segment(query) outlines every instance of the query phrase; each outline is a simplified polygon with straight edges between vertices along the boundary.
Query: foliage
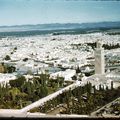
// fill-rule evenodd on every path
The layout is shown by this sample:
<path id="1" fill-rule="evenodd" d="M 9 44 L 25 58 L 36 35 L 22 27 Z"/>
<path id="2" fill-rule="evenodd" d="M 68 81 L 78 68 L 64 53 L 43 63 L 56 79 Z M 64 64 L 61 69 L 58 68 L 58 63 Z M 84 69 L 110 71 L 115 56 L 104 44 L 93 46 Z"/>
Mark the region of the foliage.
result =
<path id="1" fill-rule="evenodd" d="M 6 60 L 10 60 L 11 59 L 9 55 L 6 55 L 4 59 Z"/>
<path id="2" fill-rule="evenodd" d="M 76 73 L 80 73 L 81 71 L 79 67 L 77 67 L 76 72 Z"/>
<path id="3" fill-rule="evenodd" d="M 17 50 L 17 47 L 15 47 L 14 50 Z"/>
<path id="4" fill-rule="evenodd" d="M 28 58 L 24 58 L 23 60 L 24 62 L 28 61 Z"/>
<path id="5" fill-rule="evenodd" d="M 15 72 L 16 68 L 13 66 L 6 65 L 5 68 L 5 72 L 7 73 L 11 73 Z"/>
<path id="6" fill-rule="evenodd" d="M 103 44 L 103 48 L 108 50 L 113 49 L 120 48 L 120 44 L 118 43 L 114 45 Z M 92 47 L 94 50 L 96 46 L 96 43 L 87 43 L 87 45 Z"/>
<path id="7" fill-rule="evenodd" d="M 63 107 L 61 109 L 63 114 L 89 114 L 94 111 L 108 103 L 112 101 L 118 97 L 120 96 L 120 88 L 116 89 L 107 89 L 102 88 L 99 90 L 96 89 L 95 86 L 92 86 L 91 83 L 87 83 L 86 85 L 82 87 L 80 86 L 76 88 L 73 90 L 66 91 L 63 93 L 59 95 L 55 98 L 45 103 L 41 108 L 37 108 L 36 110 L 40 112 L 50 113 L 52 111 L 51 108 L 54 109 L 52 110 L 58 109 L 57 105 L 62 105 Z M 119 108 L 120 107 L 116 108 L 119 109 Z M 101 88 L 101 85 L 100 86 Z"/>
<path id="8" fill-rule="evenodd" d="M 8 84 L 4 85 L 0 85 L 0 108 L 11 109 L 15 109 L 22 108 L 29 104 L 38 100 L 58 90 L 59 88 L 63 86 L 64 78 L 60 77 L 57 77 L 57 79 L 53 80 L 49 78 L 49 74 L 45 73 L 44 75 L 43 73 L 38 76 L 40 77 L 35 77 L 31 80 L 26 81 L 25 77 L 23 76 L 18 76 L 18 78 L 14 80 L 9 81 L 9 86 Z M 58 85 L 59 82 L 59 87 Z"/>
<path id="9" fill-rule="evenodd" d="M 10 86 L 13 87 L 19 87 L 19 88 L 24 84 L 25 80 L 26 80 L 24 76 L 20 76 L 20 77 L 17 78 L 19 79 L 9 81 Z"/>

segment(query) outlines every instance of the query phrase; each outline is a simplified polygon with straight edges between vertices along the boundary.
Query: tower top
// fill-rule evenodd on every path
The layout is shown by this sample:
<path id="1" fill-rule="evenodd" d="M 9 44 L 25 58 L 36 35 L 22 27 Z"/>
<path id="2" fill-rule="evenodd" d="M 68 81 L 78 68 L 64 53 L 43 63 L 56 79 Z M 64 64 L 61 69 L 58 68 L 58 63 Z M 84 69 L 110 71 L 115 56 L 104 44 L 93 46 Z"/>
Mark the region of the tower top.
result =
<path id="1" fill-rule="evenodd" d="M 97 40 L 96 44 L 97 42 L 97 48 L 102 48 L 103 43 L 102 42 L 101 40 Z"/>

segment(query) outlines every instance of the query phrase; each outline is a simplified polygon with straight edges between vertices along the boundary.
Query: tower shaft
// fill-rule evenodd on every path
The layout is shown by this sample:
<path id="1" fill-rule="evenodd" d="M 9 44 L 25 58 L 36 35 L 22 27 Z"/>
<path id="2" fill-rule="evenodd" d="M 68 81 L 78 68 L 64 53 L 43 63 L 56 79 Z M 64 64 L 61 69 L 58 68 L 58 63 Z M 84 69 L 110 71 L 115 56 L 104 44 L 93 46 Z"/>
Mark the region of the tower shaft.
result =
<path id="1" fill-rule="evenodd" d="M 95 51 L 95 74 L 104 74 L 105 72 L 105 67 L 104 54 L 104 48 L 98 47 L 100 48 L 96 48 Z"/>

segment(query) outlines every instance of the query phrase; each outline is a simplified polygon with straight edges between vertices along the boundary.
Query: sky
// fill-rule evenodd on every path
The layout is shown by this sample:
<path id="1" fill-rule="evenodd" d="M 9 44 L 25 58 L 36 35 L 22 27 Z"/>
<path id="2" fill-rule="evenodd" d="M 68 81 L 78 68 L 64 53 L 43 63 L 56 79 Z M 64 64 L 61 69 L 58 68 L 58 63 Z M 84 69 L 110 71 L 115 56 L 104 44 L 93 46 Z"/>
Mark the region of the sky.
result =
<path id="1" fill-rule="evenodd" d="M 104 1 L 78 0 L 0 0 L 0 26 L 9 25 L 14 25 L 31 24 L 35 24 L 54 23 L 80 23 L 93 22 L 112 21 L 120 21 L 120 1 Z"/>

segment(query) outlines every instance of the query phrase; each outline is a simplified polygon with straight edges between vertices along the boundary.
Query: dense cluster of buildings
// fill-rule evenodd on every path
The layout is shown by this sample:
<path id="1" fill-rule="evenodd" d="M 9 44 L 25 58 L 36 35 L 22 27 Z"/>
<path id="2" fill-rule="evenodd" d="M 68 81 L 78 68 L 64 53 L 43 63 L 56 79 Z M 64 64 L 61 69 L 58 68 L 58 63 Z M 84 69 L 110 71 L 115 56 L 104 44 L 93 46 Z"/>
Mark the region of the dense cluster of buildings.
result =
<path id="1" fill-rule="evenodd" d="M 119 66 L 116 67 L 111 63 L 115 61 L 114 60 L 116 58 L 116 62 L 118 65 L 120 61 L 116 57 L 120 57 L 119 54 L 120 48 L 115 49 L 115 50 L 106 50 L 102 47 L 102 43 L 107 44 L 113 45 L 117 43 L 118 44 L 120 44 L 120 35 L 112 36 L 99 33 L 95 33 L 93 34 L 71 35 L 58 35 L 54 36 L 52 35 L 42 36 L 20 37 L 12 37 L 2 38 L 2 40 L 0 40 L 0 62 L 1 60 L 0 69 L 0 83 L 5 83 L 15 79 L 17 75 L 23 75 L 28 79 L 37 74 L 44 73 L 42 72 L 48 71 L 50 75 L 51 78 L 55 78 L 58 76 L 63 77 L 65 81 L 81 81 L 84 83 L 90 82 L 98 88 L 99 85 L 102 84 L 104 88 L 111 85 L 111 81 L 114 81 L 114 87 L 119 84 L 119 79 L 118 81 L 120 71 L 119 70 Z M 5 65 L 12 66 L 16 67 L 14 72 L 10 73 L 4 73 Z M 90 46 L 86 45 L 88 43 L 95 43 L 93 42 L 97 43 L 97 45 L 95 49 Z M 85 76 L 86 71 L 88 73 L 92 71 L 92 70 L 95 71 L 95 75 L 94 72 L 91 77 Z M 81 71 L 83 70 L 82 74 L 75 73 L 78 67 Z M 114 72 L 116 70 L 112 68 L 116 68 L 118 67 L 118 72 Z M 110 63 L 108 63 L 108 58 L 113 61 Z M 8 58 L 10 59 L 6 59 L 6 55 Z M 73 77 L 77 77 L 74 80 Z M 93 58 L 91 59 L 87 60 L 89 59 L 87 58 Z M 82 68 L 83 66 L 84 70 L 80 68 Z"/>

